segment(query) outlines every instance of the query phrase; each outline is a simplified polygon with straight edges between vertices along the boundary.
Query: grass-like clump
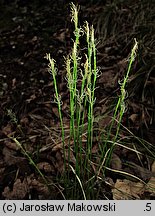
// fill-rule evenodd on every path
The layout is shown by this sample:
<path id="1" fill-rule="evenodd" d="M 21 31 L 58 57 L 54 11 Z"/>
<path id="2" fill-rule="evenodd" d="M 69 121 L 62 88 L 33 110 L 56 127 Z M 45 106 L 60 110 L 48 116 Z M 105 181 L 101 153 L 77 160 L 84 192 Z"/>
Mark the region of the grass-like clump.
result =
<path id="1" fill-rule="evenodd" d="M 55 92 L 55 100 L 58 106 L 61 130 L 61 138 L 63 146 L 64 170 L 62 174 L 63 186 L 65 189 L 65 195 L 67 199 L 97 199 L 97 194 L 94 187 L 96 180 L 105 166 L 109 166 L 110 161 L 113 150 L 118 137 L 123 114 L 125 111 L 125 105 L 124 101 L 126 96 L 126 92 L 125 88 L 128 80 L 130 70 L 136 54 L 137 46 L 137 42 L 136 40 L 130 56 L 128 69 L 123 81 L 120 84 L 120 95 L 114 111 L 110 127 L 103 142 L 101 139 L 99 146 L 100 152 L 98 156 L 100 160 L 100 164 L 94 164 L 92 152 L 93 144 L 93 133 L 95 94 L 96 82 L 98 74 L 96 55 L 96 42 L 94 38 L 94 30 L 93 26 L 89 26 L 88 22 L 85 22 L 83 28 L 79 27 L 78 20 L 78 8 L 73 4 L 71 4 L 71 9 L 72 21 L 74 24 L 74 38 L 72 52 L 65 58 L 66 64 L 66 70 L 67 86 L 69 91 L 70 123 L 69 132 L 70 130 L 69 139 L 66 144 L 65 133 L 65 129 L 63 119 L 61 95 L 59 93 L 57 79 L 56 80 L 57 70 L 55 64 L 55 60 L 48 53 L 46 57 L 49 61 L 49 70 L 53 77 Z M 84 54 L 85 58 L 84 66 L 81 68 L 80 41 L 80 37 L 85 37 L 87 46 L 86 53 Z M 117 120 L 117 126 L 115 135 L 110 146 L 108 144 L 113 126 Z M 75 164 L 71 163 L 71 153 L 73 153 L 75 157 Z M 81 85 L 80 89 L 77 85 L 80 79 Z M 83 138 L 85 136 L 87 142 L 83 142 Z"/>

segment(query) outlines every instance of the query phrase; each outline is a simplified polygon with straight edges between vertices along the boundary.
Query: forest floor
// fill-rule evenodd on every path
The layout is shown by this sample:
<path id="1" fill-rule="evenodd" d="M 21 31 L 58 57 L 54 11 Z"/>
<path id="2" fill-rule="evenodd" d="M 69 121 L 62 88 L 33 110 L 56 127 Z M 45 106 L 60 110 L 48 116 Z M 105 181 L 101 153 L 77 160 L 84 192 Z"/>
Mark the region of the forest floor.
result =
<path id="1" fill-rule="evenodd" d="M 64 57 L 71 51 L 73 37 L 69 1 L 53 1 L 48 0 L 28 2 L 23 0 L 13 1 L 0 1 L 0 199 L 66 199 L 64 185 L 57 181 L 63 170 L 63 155 L 60 131 L 59 118 L 57 106 L 54 102 L 54 90 L 52 76 L 48 72 L 48 61 L 44 58 L 48 52 L 55 59 L 58 70 L 59 89 L 63 103 L 62 110 L 66 128 L 69 127 L 69 94 L 67 86 Z M 108 1 L 101 1 L 97 4 L 81 0 L 79 14 L 80 26 L 86 20 L 94 25 L 97 44 L 97 65 L 99 69 L 95 93 L 96 100 L 94 105 L 95 127 L 99 129 L 94 136 L 92 154 L 97 156 L 99 151 L 98 145 L 100 133 L 108 128 L 113 114 L 113 108 L 116 104 L 120 91 L 120 83 L 123 79 L 127 71 L 130 53 L 134 44 L 134 37 L 138 42 L 137 55 L 133 64 L 126 89 L 127 93 L 125 101 L 125 111 L 117 144 L 113 152 L 110 165 L 105 172 L 105 176 L 98 179 L 95 186 L 98 191 L 98 199 L 155 199 L 155 193 L 155 73 L 154 69 L 155 49 L 154 4 L 149 1 L 118 1 L 112 4 Z M 42 174 L 48 181 L 48 187 L 44 182 L 44 180 L 30 161 L 27 155 L 31 157 Z M 74 164 L 75 157 L 74 152 L 70 161 Z M 21 144 L 25 152 L 20 147 L 17 142 Z"/>

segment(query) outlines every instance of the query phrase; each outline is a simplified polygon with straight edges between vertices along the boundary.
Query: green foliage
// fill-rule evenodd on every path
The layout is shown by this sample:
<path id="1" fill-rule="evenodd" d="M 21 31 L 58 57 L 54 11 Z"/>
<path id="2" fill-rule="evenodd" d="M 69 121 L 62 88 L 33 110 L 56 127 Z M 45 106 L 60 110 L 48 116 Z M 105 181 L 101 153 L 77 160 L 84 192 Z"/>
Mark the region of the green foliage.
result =
<path id="1" fill-rule="evenodd" d="M 52 60 L 49 53 L 46 58 L 49 60 L 49 65 L 50 73 L 52 74 L 54 83 L 56 101 L 58 105 L 58 108 L 62 133 L 62 139 L 64 151 L 64 162 L 65 166 L 64 179 L 63 177 L 65 190 L 67 191 L 70 187 L 72 192 L 69 193 L 67 198 L 75 199 L 83 197 L 85 199 L 96 198 L 93 190 L 92 189 L 94 183 L 104 165 L 107 166 L 109 165 L 110 159 L 119 133 L 120 125 L 125 109 L 124 101 L 126 94 L 125 90 L 125 86 L 127 82 L 130 70 L 136 54 L 137 46 L 137 42 L 135 38 L 135 43 L 130 56 L 128 69 L 125 77 L 122 83 L 120 84 L 121 94 L 118 100 L 113 117 L 113 118 L 107 137 L 106 142 L 100 146 L 101 153 L 100 157 L 101 161 L 101 165 L 98 165 L 98 170 L 94 175 L 91 171 L 93 136 L 94 110 L 96 81 L 98 73 L 96 62 L 96 49 L 94 35 L 94 30 L 93 26 L 89 27 L 89 25 L 86 21 L 83 28 L 78 26 L 78 8 L 76 8 L 74 4 L 71 4 L 71 8 L 72 20 L 74 24 L 74 35 L 75 37 L 71 54 L 66 57 L 66 69 L 67 85 L 69 90 L 70 98 L 70 138 L 68 143 L 64 143 L 65 141 L 65 133 L 63 124 L 63 120 L 60 96 L 58 90 L 56 79 L 56 73 L 55 64 L 53 58 Z M 84 68 L 82 71 L 79 65 L 80 65 L 79 46 L 79 42 L 81 35 L 85 35 L 87 44 L 87 53 L 85 53 L 85 59 Z M 117 117 L 118 121 L 117 130 L 112 143 L 110 147 L 107 152 L 103 150 L 107 144 L 110 137 L 112 128 Z M 74 168 L 70 163 L 71 151 L 74 151 L 76 162 Z M 85 132 L 86 134 L 87 142 L 85 148 L 83 145 L 82 137 Z M 77 82 L 79 78 L 81 81 L 81 89 L 77 89 Z M 72 171 L 74 173 L 74 177 L 71 182 L 70 176 Z M 65 152 L 66 146 L 66 145 L 68 149 L 67 158 Z M 88 125 L 86 131 L 84 131 L 84 124 Z M 87 121 L 85 122 L 86 117 L 87 115 Z M 73 140 L 73 147 L 71 144 Z M 82 196 L 81 193 L 82 190 Z"/>

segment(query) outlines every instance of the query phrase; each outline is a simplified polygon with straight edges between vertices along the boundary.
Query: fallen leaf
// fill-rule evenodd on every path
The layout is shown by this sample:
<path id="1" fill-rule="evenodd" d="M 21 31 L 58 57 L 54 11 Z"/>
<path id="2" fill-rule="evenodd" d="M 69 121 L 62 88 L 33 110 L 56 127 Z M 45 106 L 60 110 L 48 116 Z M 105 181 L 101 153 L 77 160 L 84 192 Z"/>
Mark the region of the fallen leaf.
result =
<path id="1" fill-rule="evenodd" d="M 133 123 L 135 123 L 138 117 L 138 114 L 134 113 L 132 114 L 131 115 L 129 118 Z"/>
<path id="2" fill-rule="evenodd" d="M 29 176 L 27 179 L 28 185 L 29 185 L 31 190 L 34 190 L 35 189 L 38 193 L 39 194 L 45 199 L 47 199 L 50 195 L 50 191 L 47 185 L 38 181 L 36 178 L 35 180 L 33 176 Z"/>
<path id="3" fill-rule="evenodd" d="M 17 144 L 14 142 L 12 142 L 8 140 L 7 140 L 5 141 L 4 142 L 6 147 L 8 147 L 8 148 L 16 151 L 20 149 L 19 145 L 18 147 Z"/>
<path id="4" fill-rule="evenodd" d="M 152 164 L 151 169 L 152 173 L 155 173 L 155 160 Z"/>
<path id="5" fill-rule="evenodd" d="M 18 163 L 17 159 L 18 159 L 16 156 L 16 151 L 10 149 L 6 147 L 4 147 L 2 152 L 4 156 L 4 160 L 6 164 L 10 166 L 10 165 L 14 165 Z"/>
<path id="6" fill-rule="evenodd" d="M 50 164 L 46 162 L 41 162 L 37 164 L 37 167 L 42 171 L 47 172 L 45 173 L 53 172 L 53 174 L 55 170 L 53 166 Z"/>
<path id="7" fill-rule="evenodd" d="M 23 182 L 22 183 L 20 179 L 16 179 L 16 180 L 13 186 L 13 190 L 10 190 L 10 188 L 8 186 L 4 188 L 3 195 L 6 199 L 14 200 L 17 199 L 15 200 L 20 199 L 24 199 L 26 195 L 28 192 L 28 187 L 26 179 L 25 178 Z"/>
<path id="8" fill-rule="evenodd" d="M 145 189 L 145 185 L 143 183 L 139 182 L 133 182 L 129 180 L 122 180 L 118 179 L 115 184 L 114 187 L 114 189 L 112 189 L 113 197 L 114 200 L 127 200 L 136 199 L 140 199 L 140 196 L 144 193 Z"/>
<path id="9" fill-rule="evenodd" d="M 149 180 L 152 176 L 152 172 L 149 170 L 136 164 L 132 162 L 129 162 L 128 168 L 128 172 L 134 175 L 135 175 L 140 178 L 144 181 Z"/>
<path id="10" fill-rule="evenodd" d="M 25 157 L 17 156 L 17 155 L 16 151 L 13 150 L 6 147 L 4 147 L 2 152 L 4 156 L 4 160 L 6 164 L 6 165 L 10 166 L 12 165 L 16 165 L 18 168 L 21 174 L 22 172 L 23 176 L 25 173 L 29 173 L 31 172 L 27 159 Z"/>
<path id="11" fill-rule="evenodd" d="M 113 88 L 117 86 L 117 77 L 118 77 L 116 73 L 112 70 L 107 70 L 109 71 L 104 71 L 101 75 L 99 81 L 98 79 L 98 83 L 102 83 L 105 88 Z"/>
<path id="12" fill-rule="evenodd" d="M 118 156 L 119 155 L 117 155 L 114 153 L 113 152 L 110 164 L 111 168 L 115 170 L 121 170 L 122 168 L 122 162 Z"/>
<path id="13" fill-rule="evenodd" d="M 28 117 L 25 116 L 21 118 L 20 123 L 22 126 L 28 126 L 29 122 L 29 121 Z"/>
<path id="14" fill-rule="evenodd" d="M 155 177 L 151 177 L 151 178 L 147 184 L 146 187 L 145 192 L 147 192 L 151 193 L 151 195 L 155 196 Z"/>
<path id="15" fill-rule="evenodd" d="M 5 127 L 2 128 L 2 133 L 3 133 L 7 136 L 11 135 L 13 133 L 12 129 L 12 125 L 8 123 Z"/>

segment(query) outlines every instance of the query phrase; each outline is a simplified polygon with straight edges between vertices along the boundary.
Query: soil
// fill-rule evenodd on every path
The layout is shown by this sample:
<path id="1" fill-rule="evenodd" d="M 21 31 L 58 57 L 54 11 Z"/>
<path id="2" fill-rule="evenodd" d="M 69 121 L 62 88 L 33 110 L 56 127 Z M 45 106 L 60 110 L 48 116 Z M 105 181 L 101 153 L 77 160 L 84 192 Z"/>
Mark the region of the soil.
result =
<path id="1" fill-rule="evenodd" d="M 47 0 L 41 1 L 9 0 L 1 1 L 0 0 L 0 116 L 0 199 L 63 199 L 63 184 L 57 184 L 55 179 L 60 176 L 63 169 L 63 158 L 62 143 L 58 142 L 60 135 L 59 114 L 58 116 L 57 104 L 54 103 L 54 90 L 52 77 L 48 70 L 48 62 L 45 57 L 46 53 L 50 53 L 51 57 L 55 59 L 58 70 L 58 75 L 59 89 L 63 103 L 62 111 L 67 127 L 69 123 L 68 101 L 69 97 L 65 76 L 65 66 L 64 57 L 71 52 L 73 32 L 72 34 L 73 27 L 70 21 L 70 8 L 69 1 L 64 1 L 60 0 L 54 1 Z M 153 66 L 151 62 L 148 74 L 142 72 L 143 76 L 139 73 L 132 73 L 130 79 L 126 101 L 127 110 L 123 116 L 122 124 L 130 130 L 133 135 L 122 130 L 119 141 L 123 140 L 128 143 L 127 148 L 124 148 L 121 144 L 116 147 L 112 157 L 110 168 L 106 171 L 106 175 L 103 181 L 99 183 L 100 187 L 99 199 L 117 199 L 114 193 L 118 183 L 123 187 L 127 187 L 128 184 L 135 181 L 132 176 L 122 177 L 121 172 L 127 173 L 137 177 L 147 184 L 155 175 L 155 171 L 153 167 L 155 159 L 150 152 L 155 152 L 154 142 L 155 138 L 154 106 L 153 102 L 154 94 L 154 84 L 155 78 L 153 74 Z M 128 61 L 126 60 L 130 53 L 133 45 L 133 35 L 128 33 L 131 26 L 127 21 L 119 32 L 121 38 L 113 39 L 112 35 L 106 40 L 102 40 L 106 32 L 100 32 L 97 22 L 102 7 L 111 1 L 106 1 L 96 4 L 93 0 L 91 4 L 81 0 L 77 2 L 81 5 L 80 14 L 80 25 L 86 19 L 96 27 L 96 37 L 98 37 L 98 63 L 100 71 L 100 75 L 97 81 L 95 108 L 95 117 L 102 116 L 115 104 L 120 93 L 120 88 L 119 81 L 123 79 L 125 70 L 127 69 Z M 155 193 L 145 188 L 136 194 L 130 193 L 133 199 L 155 199 Z M 104 118 L 95 119 L 95 126 L 102 130 L 108 126 L 111 118 L 111 113 Z M 98 150 L 97 144 L 100 134 L 96 133 L 94 142 L 93 155 L 97 154 Z M 143 54 L 144 65 L 148 64 L 148 59 L 152 52 L 148 46 L 147 54 Z M 130 9 L 125 6 L 115 13 L 117 17 L 117 13 L 125 19 L 123 12 L 125 9 L 128 14 Z M 140 65 L 139 55 L 137 60 L 134 61 L 133 71 L 139 71 Z M 141 142 L 133 136 L 136 136 L 147 141 L 148 152 L 144 145 L 136 144 Z M 41 176 L 29 159 L 27 154 L 31 157 L 43 175 Z M 145 89 L 145 95 L 143 101 L 141 93 Z M 74 164 L 74 154 L 70 161 Z M 84 47 L 84 41 L 80 42 Z M 133 149 L 136 151 L 130 151 L 129 148 Z M 124 30 L 126 34 L 121 35 Z M 49 183 L 45 184 L 45 179 Z M 114 172 L 116 170 L 120 172 Z"/>

